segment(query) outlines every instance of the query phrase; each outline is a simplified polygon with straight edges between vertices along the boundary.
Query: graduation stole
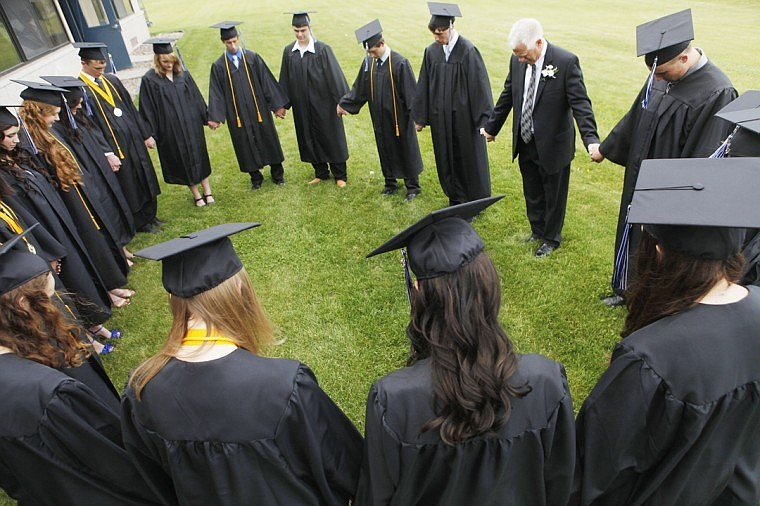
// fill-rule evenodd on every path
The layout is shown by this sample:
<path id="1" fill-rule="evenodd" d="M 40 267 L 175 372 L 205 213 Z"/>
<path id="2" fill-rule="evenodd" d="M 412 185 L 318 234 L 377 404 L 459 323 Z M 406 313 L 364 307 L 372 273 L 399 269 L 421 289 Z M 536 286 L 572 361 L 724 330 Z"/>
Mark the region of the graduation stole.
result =
<path id="1" fill-rule="evenodd" d="M 115 145 L 120 159 L 124 159 L 125 157 L 116 138 L 115 134 L 101 103 L 98 97 L 98 95 L 104 99 L 110 105 L 115 108 L 115 103 L 111 90 L 113 89 L 120 101 L 123 101 L 117 91 L 105 77 L 105 75 L 101 75 L 105 90 L 99 86 L 88 76 L 84 72 L 80 73 L 80 77 L 88 86 L 94 97 L 100 111 L 105 121 Z"/>
<path id="2" fill-rule="evenodd" d="M 0 220 L 6 223 L 11 230 L 17 234 L 21 234 L 23 230 L 14 211 L 1 200 L 0 201 Z M 22 239 L 25 243 L 29 252 L 36 254 L 36 248 L 28 242 L 28 241 L 25 235 Z"/>
<path id="3" fill-rule="evenodd" d="M 393 106 L 395 127 L 395 136 L 398 137 L 400 136 L 397 113 L 396 97 L 395 86 L 392 69 L 392 53 L 389 52 L 388 59 L 389 67 L 389 71 L 392 93 Z M 374 96 L 373 73 L 375 65 L 371 65 L 370 72 L 370 79 L 371 97 L 374 102 Z"/>
<path id="4" fill-rule="evenodd" d="M 252 83 L 250 72 L 248 68 L 245 51 L 241 51 L 243 55 L 242 59 L 242 63 L 244 66 L 247 78 L 256 109 L 258 122 L 261 123 L 263 122 Z M 240 118 L 236 101 L 234 88 L 231 76 L 229 61 L 225 54 L 225 62 L 231 93 L 237 121 L 237 127 L 241 129 L 242 125 Z"/>
<path id="5" fill-rule="evenodd" d="M 96 229 L 100 231 L 100 227 L 90 209 L 84 199 L 79 189 L 79 184 L 76 182 L 72 182 L 72 186 L 75 190 L 81 201 L 84 207 L 91 219 Z M 60 141 L 57 137 L 53 136 L 56 141 L 67 152 L 78 168 L 80 173 L 83 173 L 79 164 L 75 156 L 71 152 L 65 144 Z"/>
<path id="6" fill-rule="evenodd" d="M 211 335 L 206 335 L 208 330 L 204 329 L 189 328 L 181 343 L 181 346 L 195 346 L 202 345 L 208 342 L 223 344 L 230 344 L 235 346 L 239 345 L 234 341 L 217 333 L 211 333 Z"/>

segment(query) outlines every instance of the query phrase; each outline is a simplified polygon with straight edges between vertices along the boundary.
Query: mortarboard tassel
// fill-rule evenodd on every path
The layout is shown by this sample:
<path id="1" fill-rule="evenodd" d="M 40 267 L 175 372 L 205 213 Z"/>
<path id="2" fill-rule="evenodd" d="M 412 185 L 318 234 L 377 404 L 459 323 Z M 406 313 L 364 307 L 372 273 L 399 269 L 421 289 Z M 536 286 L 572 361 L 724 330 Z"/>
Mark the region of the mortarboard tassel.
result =
<path id="1" fill-rule="evenodd" d="M 92 109 L 89 102 L 88 96 L 86 92 L 83 92 L 83 99 L 85 107 L 86 115 L 90 118 L 93 114 Z"/>
<path id="2" fill-rule="evenodd" d="M 112 72 L 115 76 L 117 73 L 117 71 L 111 54 L 109 51 L 108 55 L 108 59 L 111 67 L 111 74 Z"/>
<path id="3" fill-rule="evenodd" d="M 726 157 L 731 142 L 734 136 L 737 132 L 740 127 L 737 124 L 732 132 L 723 142 L 708 158 L 722 158 Z"/>
<path id="4" fill-rule="evenodd" d="M 181 52 L 179 46 L 175 46 L 175 48 L 176 52 L 181 64 L 183 71 L 187 71 L 187 68 L 182 57 Z"/>
<path id="5" fill-rule="evenodd" d="M 61 94 L 68 118 L 70 124 L 73 130 L 78 128 L 67 100 L 62 92 Z"/>
<path id="6" fill-rule="evenodd" d="M 629 236 L 631 226 L 628 221 L 628 217 L 631 205 L 629 205 L 627 210 L 623 233 L 619 249 L 615 261 L 613 273 L 612 284 L 615 289 L 623 292 L 627 289 L 629 256 Z"/>
<path id="7" fill-rule="evenodd" d="M 36 146 L 20 114 L 18 116 L 19 123 L 26 137 L 30 144 L 30 146 L 34 155 L 38 155 L 39 151 Z"/>
<path id="8" fill-rule="evenodd" d="M 413 287 L 412 277 L 410 271 L 408 264 L 408 259 L 406 249 L 401 249 L 402 259 L 402 264 L 404 269 L 405 285 L 408 301 L 411 307 L 411 291 Z"/>
<path id="9" fill-rule="evenodd" d="M 642 101 L 642 108 L 647 109 L 649 103 L 651 91 L 653 85 L 655 72 L 657 65 L 658 58 L 659 57 L 655 56 L 651 71 L 647 83 L 646 90 L 644 98 Z"/>

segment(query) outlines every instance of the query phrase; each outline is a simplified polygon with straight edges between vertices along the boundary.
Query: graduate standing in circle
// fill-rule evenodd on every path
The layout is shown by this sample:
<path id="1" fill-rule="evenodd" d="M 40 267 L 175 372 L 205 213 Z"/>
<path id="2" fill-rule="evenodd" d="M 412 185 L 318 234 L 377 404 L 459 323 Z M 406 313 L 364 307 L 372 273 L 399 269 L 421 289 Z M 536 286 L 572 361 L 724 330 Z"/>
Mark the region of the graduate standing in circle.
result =
<path id="1" fill-rule="evenodd" d="M 403 178 L 406 189 L 405 201 L 412 201 L 421 191 L 418 177 L 423 168 L 417 137 L 411 115 L 411 109 L 416 83 L 412 69 L 407 59 L 386 45 L 379 20 L 377 19 L 356 30 L 357 41 L 362 44 L 367 53 L 351 90 L 342 97 L 337 107 L 337 115 L 357 114 L 366 102 L 369 106 L 378 153 L 385 184 L 381 194 L 388 196 L 396 192 L 398 188 L 397 178 Z"/>
<path id="2" fill-rule="evenodd" d="M 691 10 L 687 9 L 637 26 L 637 56 L 642 56 L 651 73 L 629 110 L 601 143 L 588 146 L 593 161 L 600 162 L 607 159 L 625 168 L 617 226 L 612 284 L 613 294 L 603 300 L 606 305 L 615 306 L 623 305 L 627 279 L 634 274 L 629 272 L 629 259 L 634 257 L 639 235 L 639 228 L 631 226 L 626 218 L 642 161 L 646 159 L 697 158 L 707 157 L 718 147 L 733 128 L 729 122 L 714 117 L 715 113 L 737 97 L 737 93 L 728 77 L 707 56 L 706 51 L 692 45 L 694 34 Z"/>
<path id="3" fill-rule="evenodd" d="M 280 84 L 286 93 L 292 106 L 300 156 L 303 162 L 311 163 L 316 175 L 308 184 L 315 184 L 330 178 L 330 171 L 339 188 L 346 187 L 347 173 L 346 162 L 349 158 L 343 122 L 335 113 L 339 101 L 349 90 L 347 82 L 339 64 L 330 46 L 314 37 L 308 11 L 289 12 L 292 16 L 292 28 L 297 40 L 284 48 L 279 80 Z"/>
<path id="4" fill-rule="evenodd" d="M 261 167 L 269 165 L 273 183 L 281 187 L 285 182 L 283 164 L 284 158 L 272 114 L 281 119 L 285 117 L 288 99 L 263 59 L 259 54 L 244 47 L 237 26 L 240 21 L 227 21 L 211 26 L 220 30 L 220 37 L 226 48 L 225 52 L 212 64 L 209 88 L 209 126 L 214 130 L 226 120 L 240 170 L 250 174 L 252 190 L 259 190 L 263 182 Z"/>
<path id="5" fill-rule="evenodd" d="M 88 504 L 129 505 L 150 505 L 159 503 L 130 461 L 121 441 L 118 397 L 114 388 L 97 361 L 93 362 L 92 349 L 80 340 L 81 329 L 68 318 L 54 301 L 54 282 L 48 262 L 26 250 L 26 246 L 16 249 L 16 243 L 23 244 L 25 237 L 17 236 L 0 247 L 0 395 L 4 401 L 0 405 L 0 487 L 20 504 L 59 506 Z"/>
<path id="6" fill-rule="evenodd" d="M 708 505 L 729 504 L 756 505 L 760 499 L 760 314 L 760 287 L 737 285 L 743 265 L 741 250 L 746 227 L 760 227 L 758 200 L 760 178 L 756 158 L 646 160 L 642 163 L 631 204 L 629 222 L 643 225 L 635 272 L 627 297 L 628 313 L 620 342 L 615 346 L 609 366 L 581 407 L 577 420 L 578 452 L 578 479 L 572 504 Z"/>
<path id="7" fill-rule="evenodd" d="M 169 184 L 179 184 L 189 186 L 196 207 L 201 207 L 215 202 L 209 180 L 211 169 L 203 127 L 208 124 L 208 113 L 205 101 L 192 77 L 173 50 L 172 43 L 174 39 L 152 38 L 143 43 L 152 44 L 154 53 L 153 69 L 147 71 L 141 80 L 139 99 L 139 113 L 151 128 L 152 136 L 155 140 L 164 181 Z M 199 191 L 199 184 L 203 193 Z"/>
<path id="8" fill-rule="evenodd" d="M 162 261 L 162 281 L 169 295 L 173 322 L 166 342 L 158 353 L 141 364 L 132 374 L 122 402 L 124 438 L 128 451 L 153 489 L 157 491 L 165 504 L 230 505 L 346 505 L 355 493 L 361 456 L 362 436 L 318 384 L 308 366 L 293 360 L 261 357 L 261 349 L 272 341 L 272 330 L 244 268 L 227 236 L 260 225 L 256 223 L 231 223 L 212 227 L 136 252 L 138 256 Z"/>
<path id="9" fill-rule="evenodd" d="M 160 189 L 153 165 L 147 150 L 155 147 L 155 141 L 151 135 L 149 126 L 140 116 L 129 93 L 116 75 L 103 73 L 107 66 L 107 47 L 101 43 L 74 43 L 75 47 L 79 48 L 82 70 L 79 76 L 87 85 L 87 99 L 93 112 L 93 121 L 100 129 L 113 154 L 119 158 L 121 165 L 117 175 L 132 212 L 137 231 L 156 233 L 160 231 L 160 224 L 157 218 L 157 199 Z"/>
<path id="10" fill-rule="evenodd" d="M 417 132 L 422 131 L 426 125 L 430 125 L 437 170 L 441 187 L 453 205 L 491 196 L 490 174 L 485 140 L 479 132 L 486 124 L 493 110 L 492 92 L 485 64 L 478 50 L 470 41 L 459 35 L 453 26 L 455 17 L 462 16 L 459 7 L 454 4 L 428 2 L 431 18 L 428 27 L 436 41 L 426 48 L 423 57 L 412 112 Z"/>
<path id="11" fill-rule="evenodd" d="M 415 280 L 407 273 L 407 289 L 411 304 L 411 319 L 406 331 L 412 347 L 407 366 L 389 374 L 373 384 L 367 400 L 365 448 L 356 505 L 448 506 L 475 505 L 566 505 L 574 473 L 575 440 L 572 402 L 563 366 L 540 355 L 518 355 L 499 322 L 501 289 L 498 275 L 479 235 L 467 221 L 504 196 L 499 196 L 450 207 L 432 213 L 406 229 L 368 255 L 404 248 Z"/>

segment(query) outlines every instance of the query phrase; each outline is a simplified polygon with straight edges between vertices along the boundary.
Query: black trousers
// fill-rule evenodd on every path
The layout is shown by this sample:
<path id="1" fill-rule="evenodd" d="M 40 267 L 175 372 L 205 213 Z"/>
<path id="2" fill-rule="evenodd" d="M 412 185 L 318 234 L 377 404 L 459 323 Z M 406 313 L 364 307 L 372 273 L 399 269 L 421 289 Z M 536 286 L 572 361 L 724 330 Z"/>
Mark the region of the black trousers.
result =
<path id="1" fill-rule="evenodd" d="M 157 199 L 155 198 L 148 202 L 139 210 L 133 213 L 133 219 L 135 224 L 135 228 L 139 231 L 154 223 L 156 221 L 157 211 Z"/>
<path id="2" fill-rule="evenodd" d="M 560 244 L 566 209 L 569 184 L 570 164 L 553 174 L 546 173 L 540 162 L 534 138 L 528 144 L 519 139 L 518 151 L 519 155 L 518 161 L 523 182 L 523 192 L 526 204 L 526 212 L 533 234 L 556 246 Z"/>
<path id="3" fill-rule="evenodd" d="M 284 169 L 282 163 L 276 164 L 270 164 L 270 169 L 272 181 L 276 183 L 284 182 Z M 260 170 L 255 170 L 250 173 L 251 182 L 255 184 L 261 184 L 264 178 Z"/>
<path id="4" fill-rule="evenodd" d="M 411 178 L 404 178 L 405 188 L 406 186 L 407 193 L 420 193 L 420 187 L 419 183 L 418 176 L 415 176 Z M 386 188 L 391 188 L 395 189 L 398 188 L 398 183 L 396 178 L 390 177 L 385 177 L 384 179 Z"/>
<path id="5" fill-rule="evenodd" d="M 316 163 L 312 163 L 315 173 L 315 177 L 324 180 L 329 179 L 331 171 L 335 180 L 340 180 L 347 181 L 347 170 L 345 162 L 339 163 L 329 163 L 329 171 L 327 162 L 318 162 Z"/>

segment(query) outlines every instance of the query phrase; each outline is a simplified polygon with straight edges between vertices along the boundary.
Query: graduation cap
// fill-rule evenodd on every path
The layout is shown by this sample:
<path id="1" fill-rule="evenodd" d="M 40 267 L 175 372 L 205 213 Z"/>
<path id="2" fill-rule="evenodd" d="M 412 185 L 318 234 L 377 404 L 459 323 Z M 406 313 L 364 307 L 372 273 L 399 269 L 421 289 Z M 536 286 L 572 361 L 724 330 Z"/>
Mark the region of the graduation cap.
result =
<path id="1" fill-rule="evenodd" d="M 289 11 L 284 14 L 292 14 L 292 26 L 300 27 L 301 26 L 306 26 L 310 25 L 310 17 L 307 15 L 318 11 Z"/>
<path id="2" fill-rule="evenodd" d="M 15 114 L 10 111 L 9 107 L 20 107 L 17 105 L 0 105 L 0 125 L 6 125 L 17 126 L 19 125 L 19 121 Z"/>
<path id="3" fill-rule="evenodd" d="M 643 160 L 631 204 L 628 222 L 645 225 L 644 229 L 659 241 L 684 254 L 695 257 L 713 259 L 727 259 L 741 250 L 746 228 L 760 228 L 760 202 L 757 197 L 760 193 L 760 158 L 728 158 L 708 159 L 681 159 Z"/>
<path id="4" fill-rule="evenodd" d="M 172 43 L 177 40 L 176 38 L 162 37 L 155 37 L 143 41 L 143 44 L 150 44 L 153 46 L 153 50 L 154 54 L 173 54 L 173 48 Z"/>
<path id="5" fill-rule="evenodd" d="M 651 67 L 657 58 L 658 64 L 663 64 L 673 59 L 686 49 L 694 38 L 694 34 L 691 10 L 687 9 L 637 26 L 637 56 L 645 55 L 645 63 Z"/>
<path id="6" fill-rule="evenodd" d="M 432 16 L 428 26 L 432 30 L 439 28 L 447 28 L 454 22 L 454 18 L 463 16 L 457 4 L 434 2 L 428 2 L 428 6 L 431 16 Z"/>
<path id="7" fill-rule="evenodd" d="M 79 49 L 78 54 L 82 60 L 108 60 L 107 45 L 101 42 L 78 42 L 73 44 L 74 47 Z"/>
<path id="8" fill-rule="evenodd" d="M 243 23 L 242 21 L 224 21 L 211 26 L 210 28 L 216 28 L 220 29 L 220 36 L 223 41 L 238 36 L 238 32 L 236 26 Z"/>
<path id="9" fill-rule="evenodd" d="M 82 99 L 88 116 L 92 116 L 92 113 L 87 96 L 84 90 L 87 86 L 85 82 L 77 77 L 65 76 L 39 76 L 44 80 L 50 83 L 51 85 L 68 90 L 69 94 L 64 102 L 64 104 L 69 111 L 68 103 L 73 102 L 77 102 Z M 70 121 L 73 121 L 73 117 L 70 117 Z"/>
<path id="10" fill-rule="evenodd" d="M 62 88 L 48 84 L 21 80 L 10 80 L 26 87 L 20 94 L 21 99 L 39 102 L 58 107 L 62 106 L 62 93 L 68 93 L 67 89 Z"/>
<path id="11" fill-rule="evenodd" d="M 378 44 L 383 40 L 381 23 L 376 19 L 363 26 L 355 31 L 357 42 L 361 43 L 366 49 L 372 48 Z"/>
<path id="12" fill-rule="evenodd" d="M 255 221 L 245 223 L 228 223 L 215 226 L 137 251 L 134 255 L 153 260 L 162 260 L 162 281 L 166 290 L 173 295 L 188 298 L 213 288 L 235 275 L 243 266 L 232 245 L 228 236 L 261 225 Z"/>
<path id="13" fill-rule="evenodd" d="M 28 233 L 39 224 L 35 223 L 20 234 L 5 242 L 0 248 L 0 294 L 4 294 L 20 286 L 34 278 L 51 271 L 48 263 L 40 257 L 27 251 L 16 249 L 13 247 Z"/>
<path id="14" fill-rule="evenodd" d="M 449 207 L 430 213 L 368 254 L 366 258 L 397 249 L 406 248 L 407 252 L 402 250 L 404 261 L 407 295 L 411 294 L 411 278 L 408 272 L 409 267 L 418 279 L 429 279 L 456 271 L 473 260 L 484 248 L 484 243 L 468 221 L 505 196 L 499 195 Z M 408 265 L 405 259 L 408 251 Z"/>
<path id="15" fill-rule="evenodd" d="M 760 157 L 760 90 L 751 90 L 746 92 L 720 110 L 714 115 L 737 125 L 735 129 L 722 145 L 725 155 L 736 157 Z"/>

